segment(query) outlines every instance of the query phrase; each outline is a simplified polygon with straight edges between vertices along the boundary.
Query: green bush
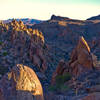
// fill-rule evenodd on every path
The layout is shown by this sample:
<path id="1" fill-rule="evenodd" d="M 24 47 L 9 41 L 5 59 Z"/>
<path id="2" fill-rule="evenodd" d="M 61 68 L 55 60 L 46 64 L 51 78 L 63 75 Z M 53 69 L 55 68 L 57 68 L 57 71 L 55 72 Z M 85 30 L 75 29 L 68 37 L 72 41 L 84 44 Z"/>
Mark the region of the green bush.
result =
<path id="1" fill-rule="evenodd" d="M 63 83 L 71 79 L 71 75 L 68 73 L 67 73 L 63 75 L 58 75 L 56 78 L 56 83 L 59 84 L 65 84 Z"/>
<path id="2" fill-rule="evenodd" d="M 6 52 L 7 51 L 3 52 L 3 56 L 7 56 L 9 54 Z"/>
<path id="3" fill-rule="evenodd" d="M 70 88 L 66 85 L 61 85 L 60 90 L 64 92 L 64 91 L 68 91 L 69 89 Z"/>
<path id="4" fill-rule="evenodd" d="M 58 75 L 56 78 L 56 83 L 53 87 L 51 84 L 51 87 L 50 85 L 48 89 L 51 91 L 65 91 L 69 90 L 69 87 L 66 85 L 63 84 L 72 78 L 71 77 L 70 73 L 67 73 L 63 75 Z"/>
<path id="5" fill-rule="evenodd" d="M 54 86 L 50 85 L 48 88 L 49 91 L 56 91 L 57 90 L 57 86 L 56 85 Z"/>
<path id="6" fill-rule="evenodd" d="M 67 85 L 61 84 L 57 84 L 53 85 L 50 85 L 48 88 L 49 91 L 59 91 L 63 92 L 69 90 L 69 87 Z"/>
<path id="7" fill-rule="evenodd" d="M 0 40 L 0 45 L 2 45 L 2 42 Z"/>

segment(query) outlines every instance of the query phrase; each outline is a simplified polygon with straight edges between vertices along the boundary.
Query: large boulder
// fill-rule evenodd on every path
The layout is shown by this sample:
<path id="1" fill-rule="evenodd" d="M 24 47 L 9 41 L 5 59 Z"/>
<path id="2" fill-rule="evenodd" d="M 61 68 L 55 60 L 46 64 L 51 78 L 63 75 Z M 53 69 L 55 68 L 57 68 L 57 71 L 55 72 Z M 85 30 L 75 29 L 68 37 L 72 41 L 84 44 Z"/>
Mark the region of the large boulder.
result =
<path id="1" fill-rule="evenodd" d="M 85 71 L 90 70 L 93 68 L 93 63 L 92 56 L 90 50 L 90 49 L 87 43 L 83 37 L 80 37 L 79 40 L 78 44 L 74 50 L 73 50 L 71 55 L 71 59 L 69 63 L 70 67 L 71 67 L 71 71 L 74 76 L 78 76 L 80 74 Z"/>
<path id="2" fill-rule="evenodd" d="M 12 68 L 11 72 L 10 72 L 3 76 L 3 77 L 0 81 L 0 100 L 33 100 L 33 96 L 34 96 L 34 100 L 44 100 L 42 87 L 40 82 L 37 76 L 34 71 L 30 68 L 21 64 L 17 64 L 16 66 Z"/>

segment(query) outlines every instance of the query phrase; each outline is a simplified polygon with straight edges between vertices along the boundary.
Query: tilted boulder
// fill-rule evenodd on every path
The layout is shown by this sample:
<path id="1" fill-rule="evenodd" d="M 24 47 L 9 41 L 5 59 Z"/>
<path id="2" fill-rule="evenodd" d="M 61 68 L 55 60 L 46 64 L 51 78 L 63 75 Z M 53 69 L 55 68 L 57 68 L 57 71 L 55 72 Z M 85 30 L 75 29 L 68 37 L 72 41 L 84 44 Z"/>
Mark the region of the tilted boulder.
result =
<path id="1" fill-rule="evenodd" d="M 40 82 L 37 76 L 34 71 L 30 68 L 21 64 L 17 64 L 16 66 L 12 68 L 11 72 L 10 72 L 5 75 L 4 76 L 0 81 L 0 100 L 40 100 L 44 100 L 42 87 Z M 34 99 L 33 98 L 34 95 Z"/>
<path id="2" fill-rule="evenodd" d="M 71 66 L 71 71 L 74 76 L 78 76 L 80 74 L 85 71 L 90 70 L 93 68 L 93 63 L 92 56 L 90 50 L 90 49 L 87 43 L 83 37 L 80 37 L 79 40 L 78 44 L 74 50 L 73 50 L 71 55 L 71 59 L 69 63 L 70 68 Z"/>

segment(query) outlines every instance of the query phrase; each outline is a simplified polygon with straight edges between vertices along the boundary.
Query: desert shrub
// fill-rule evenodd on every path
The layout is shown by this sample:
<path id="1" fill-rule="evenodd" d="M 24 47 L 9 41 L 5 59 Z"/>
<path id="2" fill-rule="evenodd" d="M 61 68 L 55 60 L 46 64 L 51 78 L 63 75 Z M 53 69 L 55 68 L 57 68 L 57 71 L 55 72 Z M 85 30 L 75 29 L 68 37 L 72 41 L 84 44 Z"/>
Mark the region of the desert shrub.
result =
<path id="1" fill-rule="evenodd" d="M 49 86 L 48 90 L 49 89 L 51 91 L 66 91 L 70 88 L 68 86 L 64 84 L 66 82 L 71 79 L 71 74 L 69 73 L 67 73 L 63 75 L 58 75 L 56 78 L 56 84 L 54 85 Z"/>
<path id="2" fill-rule="evenodd" d="M 2 42 L 0 40 L 0 45 L 2 45 Z"/>
<path id="3" fill-rule="evenodd" d="M 60 89 L 62 92 L 66 91 L 70 89 L 68 85 L 62 85 L 60 88 Z"/>
<path id="4" fill-rule="evenodd" d="M 9 54 L 6 52 L 7 51 L 3 52 L 3 56 L 7 56 Z"/>
<path id="5" fill-rule="evenodd" d="M 48 88 L 49 91 L 56 91 L 57 90 L 57 86 L 55 85 L 56 86 L 50 85 Z"/>
<path id="6" fill-rule="evenodd" d="M 63 75 L 58 75 L 56 78 L 56 83 L 58 84 L 62 84 L 71 79 L 71 74 L 70 73 L 66 73 Z"/>

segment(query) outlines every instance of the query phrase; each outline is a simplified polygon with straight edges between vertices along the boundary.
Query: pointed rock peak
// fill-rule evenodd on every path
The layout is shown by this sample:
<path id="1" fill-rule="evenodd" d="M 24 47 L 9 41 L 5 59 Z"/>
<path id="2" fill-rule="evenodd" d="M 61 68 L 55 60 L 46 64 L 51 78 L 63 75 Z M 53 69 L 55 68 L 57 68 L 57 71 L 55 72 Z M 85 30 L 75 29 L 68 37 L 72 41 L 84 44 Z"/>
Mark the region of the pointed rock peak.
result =
<path id="1" fill-rule="evenodd" d="M 82 35 L 79 39 L 79 41 L 77 47 L 72 51 L 71 55 L 71 59 L 69 63 L 70 68 L 71 66 L 71 71 L 69 71 L 73 73 L 72 74 L 76 77 L 77 77 L 82 74 L 82 73 L 87 71 L 88 73 L 88 71 L 93 69 L 93 61 L 92 56 L 90 52 L 90 49 L 88 45 L 83 36 Z"/>
<path id="2" fill-rule="evenodd" d="M 69 18 L 68 17 L 64 17 L 53 15 L 51 16 L 51 20 L 68 20 Z"/>
<path id="3" fill-rule="evenodd" d="M 81 36 L 80 35 L 78 44 L 77 48 L 79 49 L 83 48 L 87 50 L 89 52 L 90 52 L 90 48 L 83 36 Z"/>

